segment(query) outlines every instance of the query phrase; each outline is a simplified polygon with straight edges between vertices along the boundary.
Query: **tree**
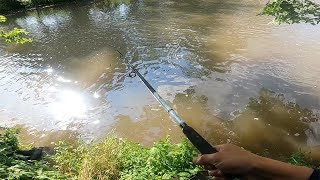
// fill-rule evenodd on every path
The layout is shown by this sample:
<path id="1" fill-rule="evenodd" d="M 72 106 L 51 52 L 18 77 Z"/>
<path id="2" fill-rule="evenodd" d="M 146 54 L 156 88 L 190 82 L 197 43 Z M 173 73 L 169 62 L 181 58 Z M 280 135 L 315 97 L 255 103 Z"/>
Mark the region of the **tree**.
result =
<path id="1" fill-rule="evenodd" d="M 292 24 L 297 23 L 309 23 L 313 25 L 319 24 L 320 22 L 320 5 L 316 3 L 312 0 L 271 0 L 273 1 L 267 3 L 262 12 L 260 15 L 274 16 L 275 17 L 275 21 L 279 23 L 279 24 L 284 23 Z"/>
<path id="2" fill-rule="evenodd" d="M 28 38 L 24 37 L 29 33 L 23 29 L 15 28 L 13 30 L 9 31 L 5 31 L 4 29 L 0 28 L 0 39 L 3 39 L 8 43 L 14 42 L 18 44 L 23 44 L 28 42 L 32 42 L 32 40 Z M 6 22 L 6 17 L 1 15 L 0 16 L 0 23 Z"/>

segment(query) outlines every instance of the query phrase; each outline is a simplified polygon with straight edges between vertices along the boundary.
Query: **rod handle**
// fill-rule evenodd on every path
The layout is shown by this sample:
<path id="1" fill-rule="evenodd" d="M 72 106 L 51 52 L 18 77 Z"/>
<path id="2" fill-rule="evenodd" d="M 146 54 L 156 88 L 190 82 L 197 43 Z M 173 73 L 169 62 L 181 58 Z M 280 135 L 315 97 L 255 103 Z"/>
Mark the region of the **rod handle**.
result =
<path id="1" fill-rule="evenodd" d="M 193 145 L 199 150 L 201 154 L 210 154 L 218 152 L 215 148 L 210 145 L 199 133 L 191 127 L 184 123 L 182 127 L 182 130 L 183 132 Z M 237 175 L 229 174 L 227 174 L 225 175 L 227 180 L 236 180 L 241 179 L 241 177 Z"/>
<path id="2" fill-rule="evenodd" d="M 201 154 L 210 154 L 215 153 L 218 151 L 210 145 L 206 140 L 191 127 L 186 124 L 183 125 L 182 130 L 183 132 L 193 145 L 199 150 Z"/>

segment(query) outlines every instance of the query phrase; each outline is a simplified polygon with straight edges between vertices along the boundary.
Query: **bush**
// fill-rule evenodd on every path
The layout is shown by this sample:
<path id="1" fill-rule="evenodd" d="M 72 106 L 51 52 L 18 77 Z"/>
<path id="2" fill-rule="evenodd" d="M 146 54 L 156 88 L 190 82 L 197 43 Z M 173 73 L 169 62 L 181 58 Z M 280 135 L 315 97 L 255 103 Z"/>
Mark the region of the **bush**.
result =
<path id="1" fill-rule="evenodd" d="M 28 42 L 32 42 L 32 40 L 25 37 L 28 33 L 28 32 L 23 29 L 14 28 L 13 30 L 7 32 L 1 28 L 0 29 L 0 38 L 3 38 L 7 43 L 16 42 L 16 44 L 23 44 Z M 6 21 L 6 17 L 0 15 L 0 23 L 2 23 Z"/>
<path id="2" fill-rule="evenodd" d="M 298 23 L 309 23 L 313 25 L 319 24 L 320 22 L 320 5 L 315 2 L 312 0 L 302 0 L 304 1 L 298 0 L 271 0 L 273 1 L 269 1 L 263 9 L 261 15 L 272 16 L 274 16 L 276 22 L 280 23 L 278 24 L 285 23 L 291 24 Z"/>
<path id="3" fill-rule="evenodd" d="M 192 163 L 192 158 L 199 155 L 193 146 L 188 140 L 184 139 L 180 144 L 176 144 L 172 143 L 169 137 L 168 137 L 163 140 L 156 142 L 153 147 L 149 149 L 143 148 L 135 144 L 131 144 L 124 148 L 129 148 L 125 152 L 121 157 L 123 164 L 120 174 L 121 179 L 170 179 L 172 178 L 187 179 L 201 169 Z"/>
<path id="4" fill-rule="evenodd" d="M 144 148 L 137 144 L 124 140 L 120 140 L 114 137 L 109 137 L 99 143 L 92 143 L 86 144 L 80 143 L 76 146 L 60 142 L 56 149 L 56 153 L 52 158 L 53 162 L 55 162 L 55 167 L 64 173 L 82 179 L 156 179 L 168 179 L 173 178 L 188 179 L 191 175 L 196 173 L 200 169 L 191 162 L 192 158 L 198 154 L 194 147 L 186 140 L 184 140 L 179 144 L 173 144 L 168 137 L 163 140 L 156 142 L 152 148 Z"/>

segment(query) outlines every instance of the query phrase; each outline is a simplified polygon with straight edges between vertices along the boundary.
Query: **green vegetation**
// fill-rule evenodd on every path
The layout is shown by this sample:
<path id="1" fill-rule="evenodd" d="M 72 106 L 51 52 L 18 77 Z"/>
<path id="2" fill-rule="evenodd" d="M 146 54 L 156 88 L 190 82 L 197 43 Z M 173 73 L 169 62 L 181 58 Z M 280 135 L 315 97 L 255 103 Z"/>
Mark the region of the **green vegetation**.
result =
<path id="1" fill-rule="evenodd" d="M 273 16 L 275 17 L 275 21 L 279 23 L 279 24 L 284 23 L 292 24 L 297 23 L 309 23 L 313 25 L 319 24 L 320 22 L 320 5 L 316 3 L 312 0 L 274 0 L 267 3 L 262 12 L 261 15 Z"/>
<path id="2" fill-rule="evenodd" d="M 192 158 L 198 155 L 198 154 L 194 148 L 187 140 L 183 140 L 181 144 L 173 144 L 168 137 L 163 140 L 156 142 L 152 148 L 144 148 L 137 144 L 124 140 L 120 140 L 114 137 L 104 139 L 100 144 L 92 142 L 88 144 L 80 143 L 76 146 L 64 143 L 60 143 L 56 149 L 56 154 L 50 158 L 56 163 L 55 167 L 63 173 L 79 179 L 161 179 L 169 179 L 177 176 L 180 179 L 188 179 L 191 175 L 196 173 L 200 169 L 191 162 Z"/>
<path id="3" fill-rule="evenodd" d="M 91 142 L 87 144 L 79 142 L 75 145 L 60 142 L 55 149 L 55 155 L 49 156 L 40 161 L 25 161 L 23 157 L 16 152 L 19 150 L 18 131 L 15 129 L 8 129 L 5 133 L 0 136 L 0 178 L 3 179 L 91 179 L 169 179 L 175 177 L 182 179 L 186 179 L 201 169 L 191 162 L 192 158 L 198 155 L 197 151 L 187 140 L 183 140 L 180 144 L 175 144 L 171 142 L 169 137 L 155 143 L 153 147 L 149 148 L 144 148 L 137 144 L 124 140 L 113 137 L 109 137 L 98 143 Z"/>
<path id="4" fill-rule="evenodd" d="M 28 42 L 32 42 L 32 40 L 24 37 L 29 33 L 23 29 L 15 28 L 13 30 L 9 31 L 5 31 L 5 30 L 0 28 L 0 39 L 3 38 L 7 43 L 16 42 L 18 44 L 23 44 Z M 6 17 L 0 15 L 0 23 L 6 22 Z"/>
<path id="5" fill-rule="evenodd" d="M 0 135 L 0 179 L 33 179 L 31 178 L 38 179 L 66 179 L 66 176 L 59 172 L 54 170 L 50 167 L 46 161 L 29 161 L 23 160 L 26 158 L 16 152 L 20 149 L 18 138 L 18 129 L 9 129 L 4 133 Z"/>
<path id="6" fill-rule="evenodd" d="M 19 131 L 15 129 L 8 129 L 2 134 L 0 134 L 0 178 L 3 179 L 94 179 L 169 179 L 174 178 L 187 179 L 192 175 L 198 172 L 200 168 L 191 163 L 192 158 L 199 154 L 192 145 L 185 138 L 181 143 L 177 144 L 172 143 L 168 137 L 155 143 L 152 148 L 143 148 L 138 144 L 125 140 L 119 139 L 115 137 L 108 137 L 98 143 L 92 142 L 86 144 L 80 141 L 75 144 L 68 144 L 60 141 L 55 149 L 55 154 L 47 157 L 39 161 L 26 161 L 24 157 L 16 152 L 21 148 L 18 138 Z M 301 152 L 297 152 L 290 157 L 285 159 L 287 162 L 298 165 L 307 165 L 311 167 L 315 164 L 309 156 Z"/>

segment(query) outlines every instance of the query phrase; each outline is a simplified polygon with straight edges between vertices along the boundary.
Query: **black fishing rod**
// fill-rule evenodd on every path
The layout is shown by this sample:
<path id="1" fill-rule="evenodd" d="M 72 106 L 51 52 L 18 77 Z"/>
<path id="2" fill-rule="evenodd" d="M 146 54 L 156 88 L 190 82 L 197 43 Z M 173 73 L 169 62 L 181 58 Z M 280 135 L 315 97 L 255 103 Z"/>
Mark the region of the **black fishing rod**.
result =
<path id="1" fill-rule="evenodd" d="M 179 125 L 185 135 L 195 147 L 199 150 L 201 154 L 210 154 L 215 153 L 218 151 L 210 145 L 198 132 L 191 127 L 186 124 L 178 115 L 165 101 L 156 91 L 150 84 L 139 72 L 139 71 L 130 64 L 132 71 L 129 75 L 130 77 L 134 77 L 137 75 L 146 86 L 149 90 L 151 93 L 157 100 L 167 112 L 173 120 L 173 121 Z"/>
<path id="2" fill-rule="evenodd" d="M 179 125 L 185 135 L 195 147 L 199 150 L 201 154 L 210 154 L 215 153 L 218 151 L 213 147 L 195 130 L 191 127 L 186 124 L 178 115 L 165 101 L 156 91 L 151 85 L 139 72 L 136 68 L 135 68 L 129 63 L 130 66 L 132 70 L 129 74 L 130 77 L 134 77 L 137 75 L 146 86 L 149 90 L 151 93 L 157 100 L 167 112 L 173 120 L 173 121 Z M 225 174 L 226 179 L 229 180 L 237 180 L 241 179 L 241 177 L 237 175 L 229 174 Z"/>

